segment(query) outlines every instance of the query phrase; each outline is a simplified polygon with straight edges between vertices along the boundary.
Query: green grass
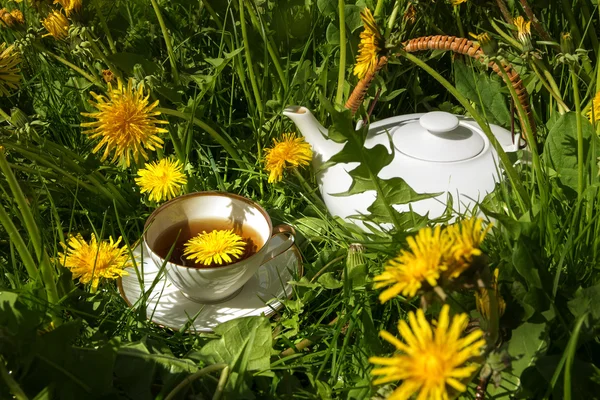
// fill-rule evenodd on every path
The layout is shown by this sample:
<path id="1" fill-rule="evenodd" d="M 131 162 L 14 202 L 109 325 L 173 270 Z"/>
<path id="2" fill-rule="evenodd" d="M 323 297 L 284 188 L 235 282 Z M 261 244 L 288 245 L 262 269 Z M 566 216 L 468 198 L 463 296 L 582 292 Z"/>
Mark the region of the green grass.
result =
<path id="1" fill-rule="evenodd" d="M 280 112 L 288 105 L 306 105 L 324 126 L 348 127 L 364 117 L 377 91 L 381 90 L 371 121 L 406 113 L 444 110 L 511 127 L 512 123 L 530 139 L 532 154 L 506 155 L 504 169 L 511 174 L 480 207 L 496 224 L 484 244 L 485 271 L 500 268 L 500 289 L 508 308 L 499 322 L 498 341 L 489 347 L 481 370 L 491 372 L 489 379 L 478 371 L 462 398 L 474 398 L 481 378 L 487 385 L 487 398 L 596 398 L 600 373 L 599 327 L 600 209 L 598 166 L 600 124 L 591 125 L 585 115 L 600 88 L 599 7 L 593 0 L 550 2 L 543 6 L 531 5 L 540 25 L 532 27 L 534 53 L 527 54 L 495 2 L 468 1 L 455 8 L 445 1 L 341 0 L 236 1 L 196 0 L 88 0 L 72 23 L 69 39 L 61 42 L 45 36 L 39 20 L 50 9 L 47 0 L 37 10 L 27 2 L 0 1 L 2 7 L 23 9 L 26 25 L 18 30 L 0 29 L 3 41 L 15 44 L 23 55 L 21 88 L 0 100 L 0 107 L 11 120 L 1 122 L 0 193 L 0 398 L 26 399 L 115 398 L 129 399 L 239 398 L 358 399 L 387 397 L 397 385 L 372 386 L 370 356 L 389 356 L 394 349 L 377 335 L 382 328 L 397 335 L 397 323 L 422 304 L 398 297 L 382 305 L 372 282 L 387 260 L 406 247 L 406 237 L 431 222 L 417 216 L 381 216 L 397 220 L 394 232 L 367 234 L 328 215 L 318 197 L 313 170 L 289 171 L 281 184 L 268 184 L 262 161 L 265 149 L 282 134 L 296 129 Z M 81 133 L 82 112 L 90 112 L 90 92 L 103 93 L 102 70 L 110 68 L 123 77 L 144 81 L 168 122 L 165 147 L 151 157 L 176 156 L 185 166 L 188 192 L 221 190 L 258 200 L 275 222 L 296 226 L 305 274 L 294 283 L 294 295 L 273 318 L 248 318 L 229 323 L 220 333 L 206 334 L 163 328 L 147 320 L 144 302 L 129 309 L 112 281 L 104 281 L 96 293 L 75 281 L 55 260 L 64 240 L 72 234 L 120 237 L 132 249 L 142 236 L 144 221 L 157 206 L 141 195 L 133 180 L 140 165 L 120 169 L 90 152 L 96 144 Z M 362 28 L 359 12 L 365 5 L 374 11 L 391 47 L 409 38 L 435 34 L 457 35 L 487 31 L 500 43 L 501 52 L 490 60 L 507 59 L 519 72 L 528 90 L 538 130 L 534 141 L 531 127 L 521 127 L 515 113 L 511 118 L 511 89 L 477 62 L 437 51 L 397 56 L 377 77 L 355 119 L 339 112 L 358 80 L 351 74 Z M 452 309 L 478 318 L 472 289 L 449 292 Z M 369 158 L 360 143 L 360 133 L 347 128 L 340 132 L 353 140 L 355 153 L 344 156 Z M 522 2 L 502 1 L 510 15 L 528 17 Z M 563 32 L 571 32 L 574 51 L 567 54 L 560 44 Z M 433 300 L 426 314 L 435 319 L 442 303 Z M 362 254 L 349 256 L 351 244 L 365 245 Z M 347 41 L 340 49 L 340 20 Z M 403 17 L 412 6 L 415 10 L 415 21 Z M 483 96 L 491 87 L 499 102 Z M 509 163 L 531 157 L 533 162 Z"/>

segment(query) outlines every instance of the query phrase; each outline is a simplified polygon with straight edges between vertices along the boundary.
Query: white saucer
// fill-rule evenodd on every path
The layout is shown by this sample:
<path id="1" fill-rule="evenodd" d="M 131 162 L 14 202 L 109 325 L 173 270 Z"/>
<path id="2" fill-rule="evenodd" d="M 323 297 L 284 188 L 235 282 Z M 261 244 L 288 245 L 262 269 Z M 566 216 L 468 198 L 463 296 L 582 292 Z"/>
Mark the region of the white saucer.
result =
<path id="1" fill-rule="evenodd" d="M 292 293 L 292 287 L 288 282 L 294 278 L 295 272 L 302 276 L 302 267 L 301 256 L 295 245 L 288 250 L 259 268 L 255 275 L 248 281 L 237 295 L 230 299 L 217 304 L 201 304 L 188 299 L 172 284 L 167 280 L 164 272 L 154 288 L 147 296 L 146 314 L 154 323 L 178 330 L 196 317 L 194 321 L 189 325 L 189 329 L 201 332 L 212 332 L 214 327 L 221 323 L 240 317 L 265 315 L 269 317 L 282 307 L 281 299 L 289 298 Z M 135 270 L 129 269 L 129 275 L 123 277 L 117 282 L 121 295 L 130 307 L 137 304 L 143 293 Z M 149 290 L 160 269 L 145 252 L 141 253 L 143 246 L 138 246 L 133 251 L 139 273 L 143 278 L 145 291 Z M 272 240 L 283 240 L 275 236 Z"/>

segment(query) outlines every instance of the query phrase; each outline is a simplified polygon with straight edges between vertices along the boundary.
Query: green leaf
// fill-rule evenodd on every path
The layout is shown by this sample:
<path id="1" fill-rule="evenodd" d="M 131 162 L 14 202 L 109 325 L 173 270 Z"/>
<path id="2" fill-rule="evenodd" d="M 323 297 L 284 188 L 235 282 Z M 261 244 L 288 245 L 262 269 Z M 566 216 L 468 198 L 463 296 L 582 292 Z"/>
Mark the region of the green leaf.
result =
<path id="1" fill-rule="evenodd" d="M 294 225 L 297 231 L 299 231 L 303 236 L 312 241 L 319 240 L 327 231 L 327 222 L 321 218 L 309 217 L 304 217 L 298 219 L 294 221 Z"/>
<path id="2" fill-rule="evenodd" d="M 493 79 L 485 72 L 479 72 L 475 69 L 467 66 L 463 61 L 456 61 L 454 64 L 454 69 L 456 84 L 456 88 L 466 97 L 477 105 L 479 109 L 483 109 L 486 117 L 491 123 L 496 123 L 506 127 L 510 125 L 511 119 L 510 113 L 506 103 L 506 98 L 502 91 L 502 86 L 498 79 Z"/>
<path id="3" fill-rule="evenodd" d="M 161 68 L 155 63 L 146 59 L 144 56 L 137 54 L 124 52 L 120 53 L 112 54 L 107 56 L 108 60 L 124 71 L 129 75 L 133 75 L 134 67 L 137 63 L 141 65 L 146 75 L 151 75 L 157 73 Z"/>
<path id="4" fill-rule="evenodd" d="M 529 287 L 542 288 L 542 283 L 535 263 L 530 253 L 530 246 L 527 246 L 524 240 L 518 240 L 515 244 L 512 257 L 512 261 L 517 271 L 525 280 Z"/>
<path id="5" fill-rule="evenodd" d="M 399 95 L 407 90 L 406 88 L 400 88 L 402 89 L 398 89 L 386 94 L 382 95 L 379 99 L 379 101 L 385 102 L 386 101 L 390 101 L 397 97 Z"/>
<path id="6" fill-rule="evenodd" d="M 513 330 L 511 339 L 508 346 L 508 353 L 513 357 L 512 368 L 512 373 L 507 376 L 507 381 L 503 382 L 503 386 L 511 390 L 516 390 L 520 385 L 520 381 L 521 375 L 526 368 L 533 365 L 538 357 L 543 356 L 547 348 L 547 343 L 546 324 L 542 323 L 533 323 L 527 322 Z"/>
<path id="7" fill-rule="evenodd" d="M 355 5 L 345 5 L 345 23 L 348 28 L 350 32 L 355 32 L 354 31 L 362 26 L 362 21 L 360 15 L 361 8 Z"/>
<path id="8" fill-rule="evenodd" d="M 571 312 L 576 318 L 588 312 L 589 312 L 595 325 L 600 322 L 600 307 L 597 306 L 600 304 L 600 283 L 584 289 L 579 289 L 576 293 L 574 298 L 568 302 L 568 307 Z"/>
<path id="9" fill-rule="evenodd" d="M 385 146 L 380 144 L 369 149 L 364 146 L 367 133 L 366 126 L 355 132 L 352 124 L 351 115 L 348 111 L 338 112 L 327 106 L 332 114 L 334 123 L 329 130 L 329 137 L 339 142 L 346 140 L 346 143 L 341 151 L 329 159 L 333 163 L 360 163 L 348 173 L 353 179 L 350 188 L 346 192 L 331 194 L 343 197 L 363 193 L 374 189 L 377 195 L 375 201 L 368 209 L 371 215 L 363 218 L 378 223 L 395 223 L 397 229 L 401 229 L 401 221 L 404 216 L 411 220 L 415 217 L 411 214 L 397 212 L 392 206 L 404 204 L 437 196 L 441 193 L 427 194 L 418 194 L 402 179 L 397 177 L 385 180 L 378 177 L 379 172 L 386 166 L 390 164 L 395 156 L 394 147 L 390 140 L 391 154 Z"/>
<path id="10" fill-rule="evenodd" d="M 114 380 L 115 386 L 119 388 L 132 399 L 148 400 L 153 398 L 152 393 L 150 389 L 156 372 L 156 364 L 149 358 L 135 357 L 133 354 L 121 353 L 117 357 L 114 367 Z M 150 355 L 149 351 L 143 343 L 135 343 L 127 346 L 132 350 L 136 350 L 145 355 Z"/>
<path id="11" fill-rule="evenodd" d="M 326 39 L 328 44 L 335 45 L 339 45 L 340 43 L 340 34 L 339 30 L 338 25 L 333 22 L 331 22 L 328 26 L 326 32 Z"/>
<path id="12" fill-rule="evenodd" d="M 264 370 L 269 368 L 270 364 L 270 356 L 272 345 L 272 341 L 271 330 L 268 318 L 264 317 L 245 317 L 223 323 L 214 328 L 215 333 L 221 336 L 219 339 L 213 340 L 208 343 L 201 349 L 200 354 L 206 360 L 211 363 L 218 363 L 222 362 L 230 364 L 234 363 L 239 357 L 242 351 L 247 352 L 248 361 L 246 370 Z"/>
<path id="13" fill-rule="evenodd" d="M 565 114 L 553 125 L 546 138 L 544 155 L 546 159 L 559 175 L 559 179 L 562 184 L 574 190 L 577 190 L 578 181 L 577 142 L 576 112 L 570 112 Z M 594 157 L 594 161 L 600 154 L 600 143 L 599 143 L 592 126 L 587 119 L 582 117 L 582 123 L 584 143 L 584 159 L 588 160 L 592 137 L 596 142 L 595 146 L 598 153 Z"/>
<path id="14" fill-rule="evenodd" d="M 327 272 L 320 276 L 317 281 L 320 284 L 326 289 L 338 289 L 342 287 L 343 283 L 335 278 L 334 279 L 334 274 L 331 272 Z"/>
<path id="15" fill-rule="evenodd" d="M 337 12 L 337 1 L 335 0 L 318 0 L 317 2 L 317 6 L 319 10 L 324 16 L 329 17 L 336 14 Z"/>

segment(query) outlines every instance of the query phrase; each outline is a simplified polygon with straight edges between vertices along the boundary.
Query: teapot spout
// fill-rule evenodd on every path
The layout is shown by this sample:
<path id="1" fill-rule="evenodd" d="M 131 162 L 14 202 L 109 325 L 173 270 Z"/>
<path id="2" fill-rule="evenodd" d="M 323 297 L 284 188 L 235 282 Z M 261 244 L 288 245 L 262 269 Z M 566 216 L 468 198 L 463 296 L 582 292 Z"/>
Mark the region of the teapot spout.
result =
<path id="1" fill-rule="evenodd" d="M 284 109 L 283 114 L 294 122 L 300 132 L 308 143 L 312 146 L 315 156 L 315 160 L 327 161 L 332 156 L 337 153 L 343 148 L 343 144 L 337 143 L 327 138 L 328 132 L 316 119 L 312 113 L 307 108 L 300 106 L 291 106 Z"/>

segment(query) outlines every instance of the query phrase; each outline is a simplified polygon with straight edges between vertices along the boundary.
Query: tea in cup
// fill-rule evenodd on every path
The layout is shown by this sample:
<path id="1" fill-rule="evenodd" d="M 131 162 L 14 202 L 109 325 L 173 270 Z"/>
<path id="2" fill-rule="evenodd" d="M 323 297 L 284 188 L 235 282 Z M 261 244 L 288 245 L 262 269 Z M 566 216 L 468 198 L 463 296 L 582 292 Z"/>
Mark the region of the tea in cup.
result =
<path id="1" fill-rule="evenodd" d="M 273 228 L 269 215 L 260 205 L 244 197 L 228 193 L 218 192 L 198 192 L 178 197 L 162 205 L 150 215 L 145 225 L 144 244 L 147 252 L 155 263 L 160 266 L 165 265 L 167 279 L 181 291 L 183 295 L 191 300 L 202 303 L 214 303 L 224 301 L 236 295 L 262 265 L 291 248 L 294 243 L 294 229 L 287 225 L 280 225 Z M 202 234 L 208 234 L 222 232 L 226 235 L 234 234 L 243 244 L 237 252 L 220 258 L 207 259 L 195 258 L 186 251 L 186 243 Z M 280 236 L 282 240 L 273 240 L 275 236 Z"/>

